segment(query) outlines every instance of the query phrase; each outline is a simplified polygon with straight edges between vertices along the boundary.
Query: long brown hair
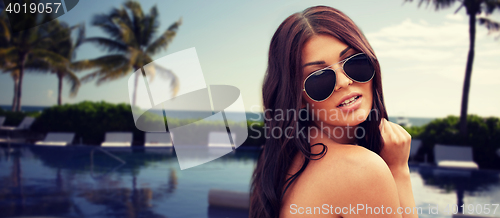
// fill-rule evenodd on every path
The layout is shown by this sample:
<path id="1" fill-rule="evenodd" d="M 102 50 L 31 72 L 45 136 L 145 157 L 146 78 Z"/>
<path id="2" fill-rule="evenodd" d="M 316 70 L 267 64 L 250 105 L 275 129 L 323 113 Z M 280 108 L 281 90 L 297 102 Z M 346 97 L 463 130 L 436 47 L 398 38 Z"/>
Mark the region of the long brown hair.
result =
<path id="1" fill-rule="evenodd" d="M 282 198 L 284 194 L 283 189 L 289 185 L 293 180 L 285 180 L 290 165 L 295 155 L 300 152 L 306 157 L 301 169 L 289 178 L 297 178 L 311 160 L 315 160 L 310 156 L 324 155 L 327 146 L 323 145 L 323 151 L 319 154 L 311 154 L 311 146 L 307 141 L 307 135 L 296 134 L 296 129 L 307 127 L 309 123 L 298 118 L 306 111 L 300 109 L 302 98 L 302 90 L 301 51 L 306 41 L 312 36 L 318 34 L 326 34 L 334 37 L 353 48 L 366 54 L 370 59 L 376 71 L 373 81 L 373 103 L 372 109 L 367 119 L 359 125 L 365 130 L 365 138 L 358 139 L 357 143 L 378 154 L 382 148 L 381 134 L 378 126 L 382 118 L 388 118 L 383 99 L 380 67 L 374 52 L 360 29 L 343 13 L 336 9 L 325 6 L 315 6 L 294 14 L 281 23 L 272 38 L 269 51 L 268 65 L 262 89 L 265 121 L 268 130 L 267 135 L 271 135 L 272 128 L 279 128 L 283 130 L 293 128 L 293 131 L 287 131 L 283 137 L 273 137 L 267 138 L 263 150 L 260 155 L 252 178 L 250 208 L 250 217 L 278 217 L 280 211 Z M 302 113 L 296 113 L 293 119 L 273 119 L 277 110 L 286 111 L 291 109 Z"/>

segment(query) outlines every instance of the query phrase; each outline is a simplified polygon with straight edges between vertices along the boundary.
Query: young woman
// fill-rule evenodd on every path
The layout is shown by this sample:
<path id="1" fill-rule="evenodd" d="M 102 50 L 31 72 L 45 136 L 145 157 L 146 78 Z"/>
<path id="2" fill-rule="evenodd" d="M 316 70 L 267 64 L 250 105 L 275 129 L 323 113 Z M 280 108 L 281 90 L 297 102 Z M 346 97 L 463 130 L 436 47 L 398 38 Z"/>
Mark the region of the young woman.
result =
<path id="1" fill-rule="evenodd" d="M 411 137 L 401 126 L 388 121 L 383 99 L 380 66 L 373 50 L 360 30 L 345 14 L 331 7 L 317 6 L 289 16 L 279 27 L 271 40 L 267 71 L 262 88 L 267 139 L 253 175 L 251 193 L 250 217 L 417 217 L 409 174 L 408 161 Z"/>

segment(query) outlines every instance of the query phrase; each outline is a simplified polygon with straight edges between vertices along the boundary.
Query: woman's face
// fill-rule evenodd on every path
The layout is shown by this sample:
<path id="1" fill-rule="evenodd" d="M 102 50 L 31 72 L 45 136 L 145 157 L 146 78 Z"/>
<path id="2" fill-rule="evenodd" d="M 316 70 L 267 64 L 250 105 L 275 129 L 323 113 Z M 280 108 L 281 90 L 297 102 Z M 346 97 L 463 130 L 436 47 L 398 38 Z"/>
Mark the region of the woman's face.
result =
<path id="1" fill-rule="evenodd" d="M 307 95 L 305 91 L 302 91 L 303 102 L 301 107 L 305 107 L 309 104 L 307 109 L 313 113 L 313 120 L 318 126 L 322 120 L 326 125 L 339 126 L 355 126 L 366 120 L 371 109 L 373 100 L 372 85 L 372 80 L 365 83 L 356 82 L 347 77 L 341 67 L 343 63 L 337 63 L 351 56 L 360 52 L 348 46 L 336 38 L 329 35 L 315 35 L 306 42 L 302 51 L 302 65 L 303 76 L 302 85 L 309 74 L 334 64 L 336 64 L 330 68 L 335 69 L 336 75 L 336 83 L 334 91 L 326 100 L 319 102 L 314 101 Z M 354 102 L 350 101 L 354 96 Z"/>

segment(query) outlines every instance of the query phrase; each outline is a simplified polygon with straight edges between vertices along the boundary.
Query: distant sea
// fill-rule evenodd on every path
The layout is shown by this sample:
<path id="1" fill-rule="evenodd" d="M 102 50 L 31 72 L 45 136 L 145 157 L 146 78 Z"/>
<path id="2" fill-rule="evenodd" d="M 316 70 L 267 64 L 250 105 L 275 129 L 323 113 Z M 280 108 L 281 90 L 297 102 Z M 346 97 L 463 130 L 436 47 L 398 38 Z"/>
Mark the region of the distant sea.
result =
<path id="1" fill-rule="evenodd" d="M 175 111 L 177 112 L 169 113 L 181 119 L 185 118 L 189 118 L 198 117 L 197 114 L 200 114 L 199 118 L 207 112 L 192 111 L 186 112 L 188 111 Z M 421 126 L 426 124 L 437 118 L 410 117 L 403 117 L 408 119 L 412 126 Z M 22 106 L 20 111 L 29 112 L 34 112 L 41 111 L 50 106 Z M 262 113 L 246 112 L 246 116 L 247 120 L 263 120 L 263 116 Z M 4 110 L 10 111 L 12 106 L 8 105 L 0 105 L 0 107 Z M 230 114 L 239 113 L 241 112 L 226 112 L 226 117 L 231 117 Z M 392 122 L 396 122 L 396 117 L 389 116 L 389 120 Z M 154 113 L 162 115 L 162 111 L 155 111 Z M 232 120 L 238 122 L 244 120 Z"/>
<path id="2" fill-rule="evenodd" d="M 21 111 L 26 112 L 40 112 L 44 109 L 51 106 L 22 106 L 21 109 Z M 11 105 L 0 105 L 0 108 L 7 111 L 11 111 Z"/>

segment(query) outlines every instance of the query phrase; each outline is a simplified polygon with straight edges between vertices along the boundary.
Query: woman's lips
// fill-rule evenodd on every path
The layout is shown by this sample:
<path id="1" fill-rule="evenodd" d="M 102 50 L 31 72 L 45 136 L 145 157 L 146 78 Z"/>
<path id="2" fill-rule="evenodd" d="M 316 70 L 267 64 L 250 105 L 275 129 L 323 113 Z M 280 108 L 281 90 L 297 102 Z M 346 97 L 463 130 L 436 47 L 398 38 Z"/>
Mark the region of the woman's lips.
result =
<path id="1" fill-rule="evenodd" d="M 343 111 L 352 111 L 358 109 L 360 107 L 362 100 L 363 100 L 361 95 L 357 97 L 357 99 L 353 100 L 355 101 L 346 106 L 340 106 L 340 105 L 336 107 Z"/>

